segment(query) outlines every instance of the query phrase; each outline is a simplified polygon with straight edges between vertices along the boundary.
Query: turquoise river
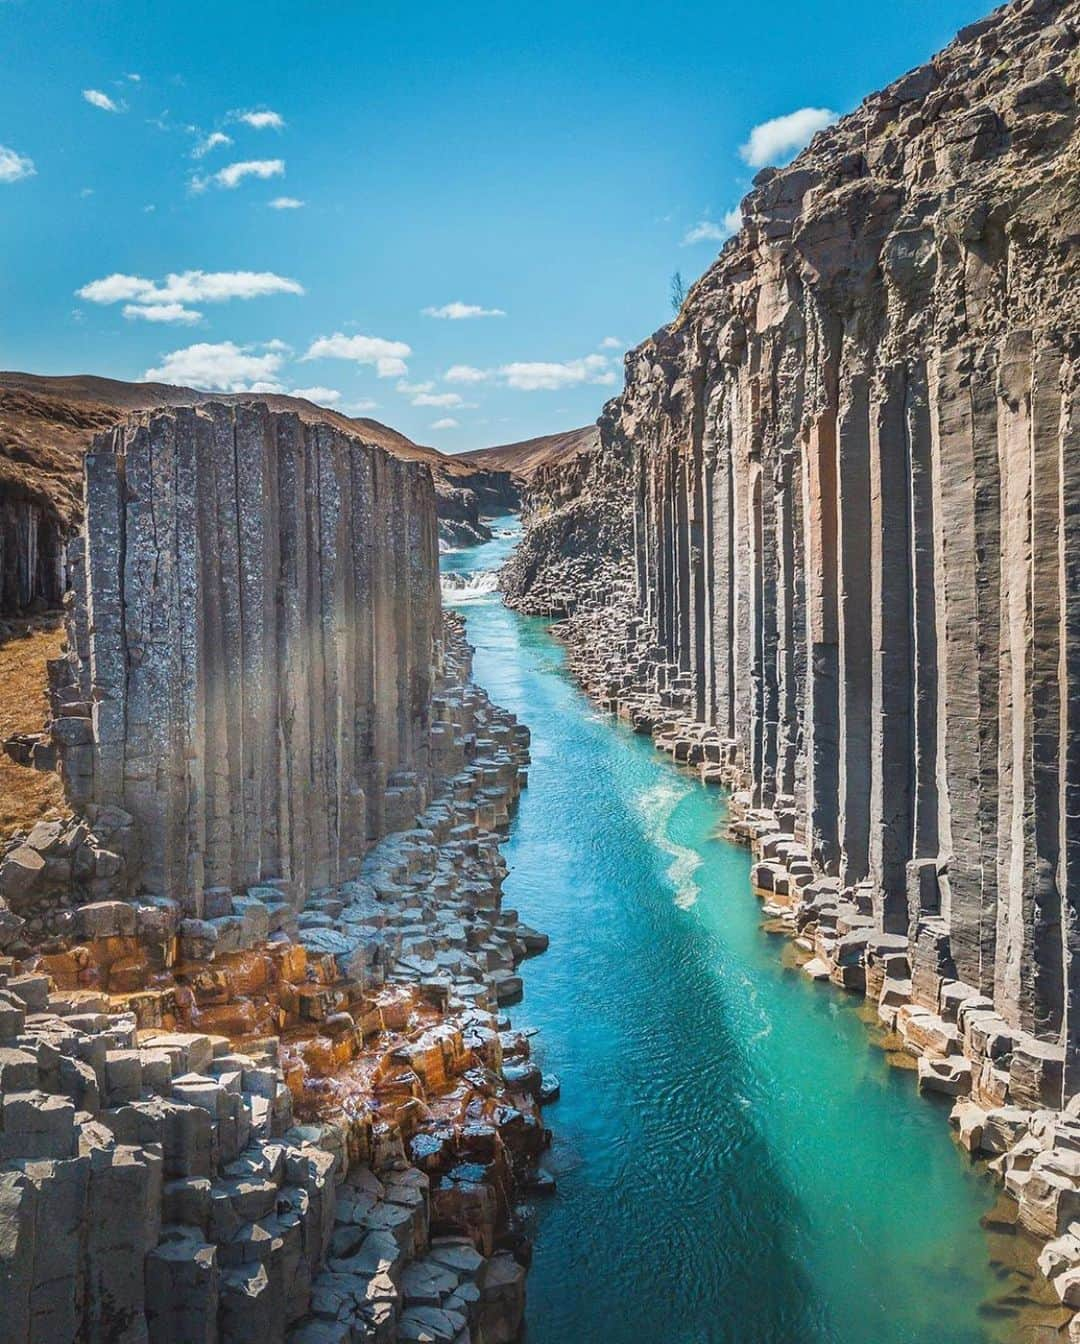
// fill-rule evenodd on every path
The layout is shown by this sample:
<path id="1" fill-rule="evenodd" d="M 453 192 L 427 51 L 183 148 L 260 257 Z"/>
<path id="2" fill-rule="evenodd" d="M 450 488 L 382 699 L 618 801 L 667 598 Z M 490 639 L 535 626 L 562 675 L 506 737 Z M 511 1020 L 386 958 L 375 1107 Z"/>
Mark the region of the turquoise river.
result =
<path id="1" fill-rule="evenodd" d="M 701 784 L 587 701 L 565 672 L 563 651 L 543 620 L 518 617 L 501 604 L 489 577 L 515 542 L 515 519 L 502 519 L 493 542 L 442 557 L 446 582 L 467 584 L 446 597 L 466 615 L 477 681 L 532 728 L 533 768 L 507 843 L 506 903 L 552 938 L 549 952 L 524 964 L 525 996 L 514 1022 L 539 1028 L 534 1053 L 562 1082 L 562 1098 L 544 1111 L 555 1136 L 548 1163 L 558 1189 L 532 1213 L 536 1249 L 528 1283 L 528 1344 L 989 1344 L 1019 1338 L 1008 1316 L 1006 1272 L 991 1263 L 991 1237 L 979 1226 L 996 1193 L 955 1147 L 941 1106 L 916 1097 L 912 1072 L 891 1067 L 870 1042 L 859 997 L 811 983 L 784 955 L 785 941 L 763 933 L 761 911 L 748 883 L 749 854 L 721 837 L 724 796 Z"/>

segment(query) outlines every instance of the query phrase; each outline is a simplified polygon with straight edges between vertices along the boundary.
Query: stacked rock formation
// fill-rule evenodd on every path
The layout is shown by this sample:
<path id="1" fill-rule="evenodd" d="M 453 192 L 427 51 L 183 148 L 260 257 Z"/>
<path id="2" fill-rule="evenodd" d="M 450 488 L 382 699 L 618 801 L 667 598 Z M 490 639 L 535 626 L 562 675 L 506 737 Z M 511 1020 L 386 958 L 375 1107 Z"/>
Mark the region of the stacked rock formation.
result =
<path id="1" fill-rule="evenodd" d="M 766 170 L 743 205 L 744 227 L 692 291 L 678 320 L 628 357 L 627 388 L 611 410 L 595 474 L 627 459 L 643 687 L 730 741 L 756 805 L 792 809 L 817 869 L 851 887 L 868 882 L 879 929 L 911 937 L 914 955 L 988 993 L 1011 1026 L 1068 1051 L 1068 1091 L 1080 1085 L 1080 1025 L 1071 1016 L 1080 985 L 1077 722 L 1080 479 L 1074 479 L 1080 405 L 1080 199 L 1077 195 L 1077 3 L 1025 0 L 964 31 L 952 46 L 819 136 L 787 170 Z"/>
<path id="2" fill-rule="evenodd" d="M 528 1035 L 512 1031 L 501 1007 L 521 997 L 517 963 L 547 943 L 502 906 L 500 836 L 527 775 L 529 731 L 471 684 L 471 653 L 458 618 L 440 613 L 434 492 L 429 470 L 331 428 L 256 405 L 207 405 L 143 415 L 109 431 L 86 457 L 86 530 L 74 549 L 68 654 L 52 666 L 55 753 L 77 814 L 8 843 L 0 871 L 0 1081 L 0 1344 L 73 1340 L 325 1344 L 419 1340 L 507 1344 L 521 1332 L 527 1247 L 513 1221 L 516 1192 L 551 1184 L 535 1167 L 547 1140 L 538 1102 L 558 1087 L 530 1061 Z"/>
<path id="3" fill-rule="evenodd" d="M 76 591 L 67 664 L 54 668 L 54 733 L 68 796 L 74 804 L 116 804 L 135 816 L 145 837 L 143 883 L 158 895 L 179 898 L 193 918 L 202 914 L 206 890 L 234 890 L 273 876 L 299 892 L 353 875 L 368 843 L 414 816 L 430 791 L 429 706 L 440 610 L 433 492 L 429 470 L 330 428 L 256 405 L 211 404 L 139 416 L 105 435 L 86 456 L 86 528 L 71 557 Z"/>
<path id="4" fill-rule="evenodd" d="M 1080 7 L 1075 0 L 1020 0 L 963 31 L 946 50 L 819 135 L 787 169 L 763 171 L 742 206 L 743 226 L 691 292 L 678 318 L 627 357 L 626 388 L 601 419 L 602 446 L 576 473 L 571 505 L 552 487 L 528 505 L 533 517 L 578 518 L 575 545 L 581 552 L 618 504 L 632 512 L 632 541 L 612 566 L 574 559 L 580 581 L 567 585 L 564 549 L 547 541 L 557 522 L 535 529 L 523 568 L 509 573 L 509 599 L 531 610 L 566 610 L 575 667 L 599 697 L 707 776 L 733 785 L 736 826 L 758 849 L 757 883 L 814 955 L 814 971 L 872 995 L 919 1061 L 923 1086 L 970 1097 L 980 1115 L 1016 1108 L 987 1127 L 993 1154 L 1022 1132 L 1026 1146 L 1008 1168 L 1024 1222 L 1044 1235 L 1066 1233 L 1080 1208 L 1073 1119 L 1054 1115 L 1080 1091 L 1080 370 L 1080 197 L 1077 187 Z M 1070 1305 L 1080 1305 L 1080 1288 L 1061 1280 Z"/>
<path id="5" fill-rule="evenodd" d="M 0 1336 L 4 1344 L 69 1341 L 249 1341 L 334 1344 L 420 1340 L 508 1344 L 520 1333 L 525 1277 L 509 1207 L 547 1141 L 536 1104 L 545 1086 L 523 1034 L 510 1031 L 497 1006 L 521 995 L 515 964 L 547 942 L 499 905 L 504 865 L 495 828 L 505 824 L 527 765 L 527 731 L 466 682 L 468 652 L 455 637 L 449 678 L 437 695 L 433 751 L 442 788 L 409 831 L 389 834 L 367 852 L 359 878 L 311 893 L 298 917 L 272 883 L 235 897 L 232 917 L 188 921 L 164 898 L 97 902 L 78 908 L 67 938 L 22 961 L 0 959 Z"/>

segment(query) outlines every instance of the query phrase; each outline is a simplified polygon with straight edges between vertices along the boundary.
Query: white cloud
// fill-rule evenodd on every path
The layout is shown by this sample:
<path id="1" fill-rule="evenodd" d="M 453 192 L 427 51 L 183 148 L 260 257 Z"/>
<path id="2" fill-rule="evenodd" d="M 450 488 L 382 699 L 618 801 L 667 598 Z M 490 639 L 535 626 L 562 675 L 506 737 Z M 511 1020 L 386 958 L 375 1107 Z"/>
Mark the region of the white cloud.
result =
<path id="1" fill-rule="evenodd" d="M 459 363 L 448 368 L 443 376 L 445 381 L 453 383 L 474 384 L 486 381 L 490 376 L 490 371 Z"/>
<path id="2" fill-rule="evenodd" d="M 4 145 L 0 145 L 0 183 L 12 183 L 36 175 L 36 169 L 33 160 Z"/>
<path id="3" fill-rule="evenodd" d="M 286 196 L 280 196 L 275 198 L 268 203 L 270 208 L 277 210 L 290 210 L 302 208 L 306 204 L 303 200 L 297 198 Z"/>
<path id="4" fill-rule="evenodd" d="M 680 245 L 686 246 L 705 241 L 722 241 L 729 236 L 729 231 L 722 225 L 710 220 L 701 220 L 686 232 Z"/>
<path id="5" fill-rule="evenodd" d="M 412 383 L 403 379 L 396 384 L 396 390 L 400 393 L 410 396 L 434 391 L 435 383 L 430 380 Z"/>
<path id="6" fill-rule="evenodd" d="M 202 317 L 202 313 L 196 310 L 189 309 L 178 303 L 147 304 L 146 305 L 126 304 L 123 309 L 123 316 L 128 319 L 141 319 L 157 323 L 180 323 L 189 324 L 199 321 Z"/>
<path id="7" fill-rule="evenodd" d="M 378 404 L 374 399 L 363 398 L 346 405 L 341 409 L 351 415 L 361 414 L 376 409 Z"/>
<path id="8" fill-rule="evenodd" d="M 748 165 L 758 168 L 785 161 L 806 145 L 813 135 L 836 120 L 838 114 L 826 108 L 805 107 L 791 113 L 771 119 L 752 128 L 747 142 L 740 147 L 740 155 Z"/>
<path id="9" fill-rule="evenodd" d="M 118 113 L 123 109 L 105 93 L 96 89 L 83 89 L 82 94 L 85 101 L 95 107 L 109 112 Z"/>
<path id="10" fill-rule="evenodd" d="M 304 289 L 298 282 L 271 272 L 208 272 L 193 270 L 180 273 L 170 273 L 161 284 L 139 276 L 117 273 L 89 283 L 76 291 L 77 297 L 96 303 L 134 302 L 141 305 L 186 304 L 202 302 L 221 302 L 233 299 L 248 299 L 281 293 L 303 295 Z"/>
<path id="11" fill-rule="evenodd" d="M 341 391 L 321 386 L 292 389 L 289 395 L 305 399 L 319 404 L 330 405 L 340 402 L 342 395 Z"/>
<path id="12" fill-rule="evenodd" d="M 419 407 L 450 408 L 460 407 L 464 405 L 462 397 L 456 393 L 441 393 L 421 392 L 412 397 L 411 405 Z"/>
<path id="13" fill-rule="evenodd" d="M 238 120 L 257 130 L 266 129 L 272 129 L 279 130 L 284 128 L 285 122 L 282 116 L 276 112 L 271 110 L 257 111 L 237 112 L 232 115 Z"/>
<path id="14" fill-rule="evenodd" d="M 459 427 L 459 422 L 452 417 L 443 417 L 432 423 L 431 428 L 434 430 L 445 430 L 454 429 Z"/>
<path id="15" fill-rule="evenodd" d="M 476 305 L 466 304 L 460 301 L 455 301 L 439 307 L 427 307 L 422 310 L 423 315 L 435 318 L 454 320 L 494 317 L 502 317 L 506 315 L 504 310 L 497 308 L 486 308 Z"/>
<path id="16" fill-rule="evenodd" d="M 726 230 L 731 234 L 737 233 L 742 226 L 742 215 L 740 207 L 736 207 L 726 212 L 723 217 L 723 224 Z"/>
<path id="17" fill-rule="evenodd" d="M 142 81 L 142 76 L 137 73 L 127 73 L 125 77 L 131 82 L 138 83 Z"/>
<path id="18" fill-rule="evenodd" d="M 339 332 L 329 337 L 322 337 L 315 340 L 302 358 L 308 360 L 319 358 L 337 358 L 350 360 L 358 364 L 374 366 L 379 377 L 401 377 L 407 374 L 406 360 L 413 352 L 407 343 L 362 335 L 348 336 Z"/>
<path id="19" fill-rule="evenodd" d="M 613 336 L 606 336 L 600 343 L 600 349 L 623 349 L 623 343 L 620 339 Z"/>
<path id="20" fill-rule="evenodd" d="M 501 367 L 499 372 L 509 387 L 523 391 L 546 390 L 560 390 L 567 387 L 588 384 L 607 385 L 615 382 L 615 376 L 608 366 L 610 361 L 604 355 L 592 354 L 583 358 L 562 362 L 516 362 Z"/>
<path id="21" fill-rule="evenodd" d="M 216 148 L 233 144 L 232 138 L 223 132 L 214 131 L 198 142 L 192 151 L 192 156 L 196 158 L 202 158 Z"/>
<path id="22" fill-rule="evenodd" d="M 213 181 L 223 188 L 234 189 L 246 178 L 251 177 L 264 180 L 285 174 L 285 161 L 280 159 L 271 160 L 258 160 L 240 161 L 229 165 L 213 175 Z"/>
<path id="23" fill-rule="evenodd" d="M 280 392 L 282 388 L 275 378 L 285 358 L 278 350 L 256 355 L 252 346 L 239 346 L 231 341 L 217 343 L 200 343 L 165 354 L 159 367 L 148 369 L 143 376 L 145 380 L 187 385 L 203 390 L 271 392 Z"/>

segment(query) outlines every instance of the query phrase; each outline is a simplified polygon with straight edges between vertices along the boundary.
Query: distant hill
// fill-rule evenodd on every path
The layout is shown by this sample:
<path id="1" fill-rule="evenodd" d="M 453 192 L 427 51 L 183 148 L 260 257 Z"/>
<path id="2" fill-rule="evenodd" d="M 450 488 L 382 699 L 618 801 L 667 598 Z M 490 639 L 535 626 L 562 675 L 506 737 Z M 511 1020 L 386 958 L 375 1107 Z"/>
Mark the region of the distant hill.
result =
<path id="1" fill-rule="evenodd" d="M 29 494 L 41 502 L 50 501 L 66 524 L 78 517 L 81 456 L 95 436 L 128 413 L 162 406 L 195 405 L 210 401 L 231 402 L 257 400 L 276 410 L 292 410 L 307 422 L 327 422 L 378 445 L 401 458 L 426 461 L 437 471 L 456 478 L 476 471 L 476 464 L 466 465 L 432 447 L 416 444 L 398 431 L 375 420 L 349 416 L 298 397 L 276 394 L 202 392 L 191 388 L 157 383 L 133 383 L 87 375 L 49 377 L 17 372 L 1 372 L 0 377 L 0 486 Z"/>
<path id="2" fill-rule="evenodd" d="M 599 442 L 599 428 L 594 425 L 538 437 L 521 442 L 474 450 L 456 455 L 455 461 L 470 464 L 473 469 L 478 468 L 496 471 L 507 471 L 526 478 L 538 468 L 554 461 L 567 461 L 581 452 L 592 450 Z"/>

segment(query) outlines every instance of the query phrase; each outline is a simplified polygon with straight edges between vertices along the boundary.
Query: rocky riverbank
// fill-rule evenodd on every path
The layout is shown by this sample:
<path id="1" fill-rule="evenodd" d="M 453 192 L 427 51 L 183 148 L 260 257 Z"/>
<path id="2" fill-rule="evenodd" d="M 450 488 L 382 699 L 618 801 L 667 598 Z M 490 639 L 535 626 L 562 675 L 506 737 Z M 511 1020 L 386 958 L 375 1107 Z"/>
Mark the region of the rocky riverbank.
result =
<path id="1" fill-rule="evenodd" d="M 598 447 L 525 501 L 532 531 L 506 577 L 507 599 L 521 610 L 562 615 L 573 667 L 594 696 L 704 777 L 732 789 L 732 828 L 756 848 L 755 884 L 807 959 L 808 973 L 867 994 L 875 1015 L 916 1062 L 921 1089 L 957 1098 L 956 1121 L 965 1146 L 995 1162 L 1023 1227 L 1050 1244 L 1041 1262 L 1066 1310 L 1080 1307 L 1080 1032 L 1076 1022 L 1077 682 L 1075 446 L 1078 378 L 1075 178 L 1080 15 L 1075 0 L 1018 0 L 962 31 L 951 45 L 823 132 L 787 168 L 763 170 L 742 205 L 742 226 L 690 292 L 677 318 L 626 357 L 626 389 L 604 410 Z"/>
<path id="2" fill-rule="evenodd" d="M 131 418 L 97 439 L 84 460 L 84 529 L 68 550 L 67 648 L 47 663 L 51 710 L 48 732 L 12 739 L 13 768 L 58 769 L 70 811 L 11 836 L 0 864 L 0 1342 L 32 1341 L 436 1341 L 502 1344 L 520 1333 L 528 1249 L 512 1215 L 517 1192 L 548 1185 L 535 1166 L 547 1140 L 538 1103 L 558 1085 L 544 1081 L 503 1010 L 522 993 L 516 965 L 547 942 L 501 906 L 501 838 L 527 773 L 529 732 L 474 685 L 462 624 L 439 604 L 435 492 L 430 470 L 343 430 L 258 404 L 202 403 Z"/>
<path id="3" fill-rule="evenodd" d="M 1030 1249 L 1018 1250 L 1018 1262 L 1036 1264 L 1062 1305 L 1060 1315 L 1040 1307 L 1037 1319 L 1058 1338 L 1080 1339 L 1080 1224 L 1080 1101 L 1060 1107 L 1060 1059 L 1034 1041 L 1019 1039 L 986 996 L 955 978 L 920 983 L 905 937 L 883 933 L 875 927 L 868 883 L 848 888 L 821 873 L 797 835 L 795 811 L 755 806 L 736 744 L 680 708 L 686 689 L 675 676 L 665 688 L 643 683 L 642 668 L 651 668 L 650 650 L 633 615 L 632 589 L 605 584 L 577 593 L 574 614 L 551 627 L 567 648 L 568 665 L 588 695 L 703 781 L 730 790 L 728 834 L 753 848 L 752 890 L 762 904 L 763 932 L 787 935 L 804 975 L 864 996 L 880 1031 L 877 1042 L 900 1068 L 908 1061 L 920 1091 L 955 1099 L 949 1116 L 959 1145 L 973 1158 L 984 1161 L 1002 1186 L 1002 1198 L 992 1217 L 996 1232 L 1012 1228 L 1030 1239 Z"/>
<path id="4" fill-rule="evenodd" d="M 536 1183 L 535 1162 L 547 1142 L 538 1102 L 555 1085 L 530 1064 L 528 1036 L 512 1030 L 502 1007 L 521 996 L 517 962 L 547 945 L 501 904 L 499 838 L 527 774 L 529 732 L 469 683 L 470 655 L 459 622 L 448 620 L 444 678 L 433 703 L 432 746 L 444 784 L 408 830 L 387 834 L 368 852 L 357 878 L 312 892 L 297 912 L 273 882 L 258 884 L 198 920 L 166 898 L 97 901 L 75 907 L 66 926 L 25 956 L 0 961 L 0 1285 L 5 1303 L 2 1340 L 127 1340 L 456 1341 L 495 1344 L 516 1339 L 522 1319 L 527 1245 L 514 1228 L 515 1194 Z M 48 859 L 58 836 L 32 835 L 27 844 Z"/>

